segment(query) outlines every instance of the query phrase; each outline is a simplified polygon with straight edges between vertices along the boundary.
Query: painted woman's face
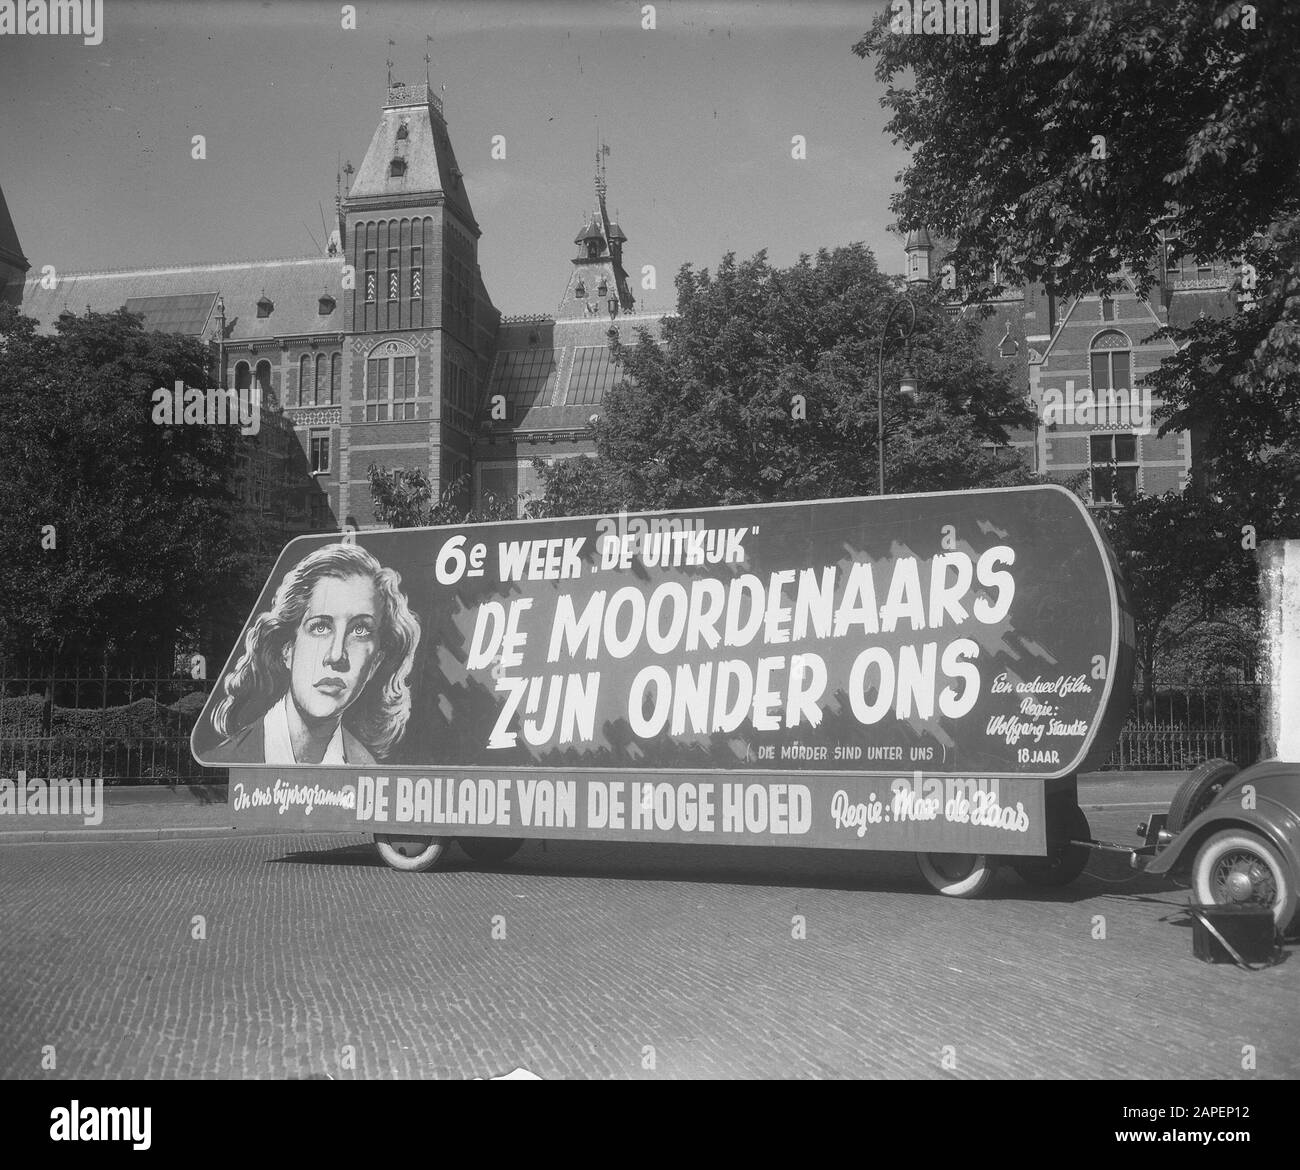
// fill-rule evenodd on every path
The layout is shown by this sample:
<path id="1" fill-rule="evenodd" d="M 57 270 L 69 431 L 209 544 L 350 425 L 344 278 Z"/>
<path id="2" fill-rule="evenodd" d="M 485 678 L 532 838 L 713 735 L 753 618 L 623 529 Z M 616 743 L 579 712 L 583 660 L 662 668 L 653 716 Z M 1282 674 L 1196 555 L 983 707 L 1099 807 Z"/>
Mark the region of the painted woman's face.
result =
<path id="1" fill-rule="evenodd" d="M 326 576 L 316 582 L 306 611 L 292 641 L 285 647 L 285 661 L 290 670 L 292 698 L 303 717 L 322 720 L 337 717 L 357 698 L 378 665 L 378 605 L 373 581 L 363 576 L 336 577 Z"/>

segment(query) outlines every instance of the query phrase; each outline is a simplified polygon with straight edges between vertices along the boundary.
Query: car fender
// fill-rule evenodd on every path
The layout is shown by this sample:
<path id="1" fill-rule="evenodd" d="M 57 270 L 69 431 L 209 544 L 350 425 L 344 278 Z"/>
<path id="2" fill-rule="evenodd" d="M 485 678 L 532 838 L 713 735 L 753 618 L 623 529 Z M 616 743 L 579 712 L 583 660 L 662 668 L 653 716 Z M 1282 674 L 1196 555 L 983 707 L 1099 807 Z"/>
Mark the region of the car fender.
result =
<path id="1" fill-rule="evenodd" d="M 1254 808 L 1243 807 L 1237 800 L 1218 800 L 1190 822 L 1146 868 L 1147 873 L 1159 874 L 1190 867 L 1200 845 L 1209 835 L 1221 829 L 1236 827 L 1257 833 L 1276 847 L 1294 874 L 1300 874 L 1300 818 L 1295 809 L 1262 793 L 1256 797 Z"/>

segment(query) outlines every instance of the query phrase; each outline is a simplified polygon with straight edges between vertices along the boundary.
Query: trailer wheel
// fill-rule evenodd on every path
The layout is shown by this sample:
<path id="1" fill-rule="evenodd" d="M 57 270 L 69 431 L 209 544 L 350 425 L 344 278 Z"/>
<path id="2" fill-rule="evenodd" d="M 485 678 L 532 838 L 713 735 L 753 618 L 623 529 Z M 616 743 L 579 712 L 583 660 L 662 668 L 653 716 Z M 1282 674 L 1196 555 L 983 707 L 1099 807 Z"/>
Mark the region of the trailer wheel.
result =
<path id="1" fill-rule="evenodd" d="M 1271 908 L 1279 933 L 1284 933 L 1295 916 L 1297 908 L 1297 893 L 1295 877 L 1273 846 L 1255 833 L 1237 829 L 1223 829 L 1208 837 L 1198 850 L 1192 868 L 1192 886 L 1197 901 L 1202 904 L 1252 904 Z"/>
<path id="2" fill-rule="evenodd" d="M 1022 857 L 1011 861 L 1012 867 L 1021 879 L 1031 886 L 1058 887 L 1071 883 L 1085 870 L 1091 852 L 1085 845 L 1073 843 L 1091 841 L 1091 830 L 1086 815 L 1075 805 L 1067 815 L 1064 830 L 1064 839 L 1049 845 L 1049 854 L 1045 857 Z"/>
<path id="3" fill-rule="evenodd" d="M 497 837 L 476 837 L 474 838 L 457 838 L 458 843 L 463 852 L 474 861 L 481 864 L 499 864 L 514 856 L 524 844 L 524 839 Z"/>
<path id="4" fill-rule="evenodd" d="M 434 868 L 444 856 L 450 843 L 450 838 L 415 837 L 392 835 L 375 835 L 374 840 L 380 856 L 392 868 L 406 872 L 425 872 Z"/>
<path id="5" fill-rule="evenodd" d="M 1229 780 L 1240 771 L 1234 762 L 1217 758 L 1204 762 L 1192 771 L 1177 790 L 1171 803 L 1165 827 L 1170 834 L 1177 834 L 1193 819 L 1208 807 Z"/>
<path id="6" fill-rule="evenodd" d="M 944 895 L 960 898 L 975 898 L 985 892 L 995 876 L 997 866 L 991 856 L 984 855 L 947 853 L 918 853 L 916 858 L 921 874 L 933 889 Z"/>

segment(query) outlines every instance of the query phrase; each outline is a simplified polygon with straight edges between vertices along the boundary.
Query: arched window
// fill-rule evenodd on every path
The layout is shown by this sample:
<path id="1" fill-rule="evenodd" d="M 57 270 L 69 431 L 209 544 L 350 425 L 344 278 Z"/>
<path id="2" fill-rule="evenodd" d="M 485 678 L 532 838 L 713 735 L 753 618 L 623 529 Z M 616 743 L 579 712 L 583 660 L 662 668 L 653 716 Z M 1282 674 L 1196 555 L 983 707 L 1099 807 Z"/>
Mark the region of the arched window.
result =
<path id="1" fill-rule="evenodd" d="M 251 384 L 251 372 L 249 364 L 244 361 L 239 361 L 235 367 L 235 389 L 240 390 L 250 389 Z"/>
<path id="2" fill-rule="evenodd" d="M 322 353 L 317 353 L 315 361 L 315 376 L 314 405 L 324 405 L 327 400 L 328 390 L 326 380 L 327 373 L 326 356 Z"/>
<path id="3" fill-rule="evenodd" d="M 264 359 L 258 362 L 255 372 L 255 383 L 262 393 L 263 401 L 269 402 L 272 395 L 272 373 L 270 361 Z"/>
<path id="4" fill-rule="evenodd" d="M 338 405 L 341 399 L 341 353 L 333 353 L 330 360 L 330 396 L 329 400 L 331 405 Z"/>
<path id="5" fill-rule="evenodd" d="M 1090 370 L 1092 391 L 1132 389 L 1131 342 L 1125 334 L 1117 330 L 1105 330 L 1094 337 L 1090 347 Z"/>
<path id="6" fill-rule="evenodd" d="M 373 348 L 367 358 L 364 389 L 365 407 L 365 420 L 369 422 L 413 419 L 417 417 L 417 361 L 414 348 L 404 341 L 391 340 L 382 342 Z"/>
<path id="7" fill-rule="evenodd" d="M 303 354 L 300 360 L 299 375 L 299 406 L 310 405 L 311 369 L 311 355 Z"/>

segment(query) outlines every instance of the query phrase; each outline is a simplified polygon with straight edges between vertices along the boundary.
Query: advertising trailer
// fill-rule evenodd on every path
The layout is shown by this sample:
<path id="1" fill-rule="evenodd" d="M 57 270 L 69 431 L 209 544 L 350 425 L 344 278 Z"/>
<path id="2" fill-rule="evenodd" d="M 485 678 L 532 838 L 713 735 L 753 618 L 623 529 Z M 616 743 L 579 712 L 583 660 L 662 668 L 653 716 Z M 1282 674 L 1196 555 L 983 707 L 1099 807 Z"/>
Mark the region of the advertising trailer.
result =
<path id="1" fill-rule="evenodd" d="M 977 894 L 1004 862 L 1033 882 L 1058 883 L 1077 875 L 1089 830 L 1077 804 L 1076 774 L 1103 765 L 1127 715 L 1134 660 L 1134 622 L 1114 556 L 1081 501 L 1057 485 L 300 536 L 285 547 L 194 729 L 191 749 L 199 764 L 228 768 L 234 825 L 372 833 L 385 860 L 400 869 L 432 869 L 454 840 L 474 859 L 501 860 L 528 838 L 688 842 L 913 852 L 930 884 L 949 894 Z"/>

